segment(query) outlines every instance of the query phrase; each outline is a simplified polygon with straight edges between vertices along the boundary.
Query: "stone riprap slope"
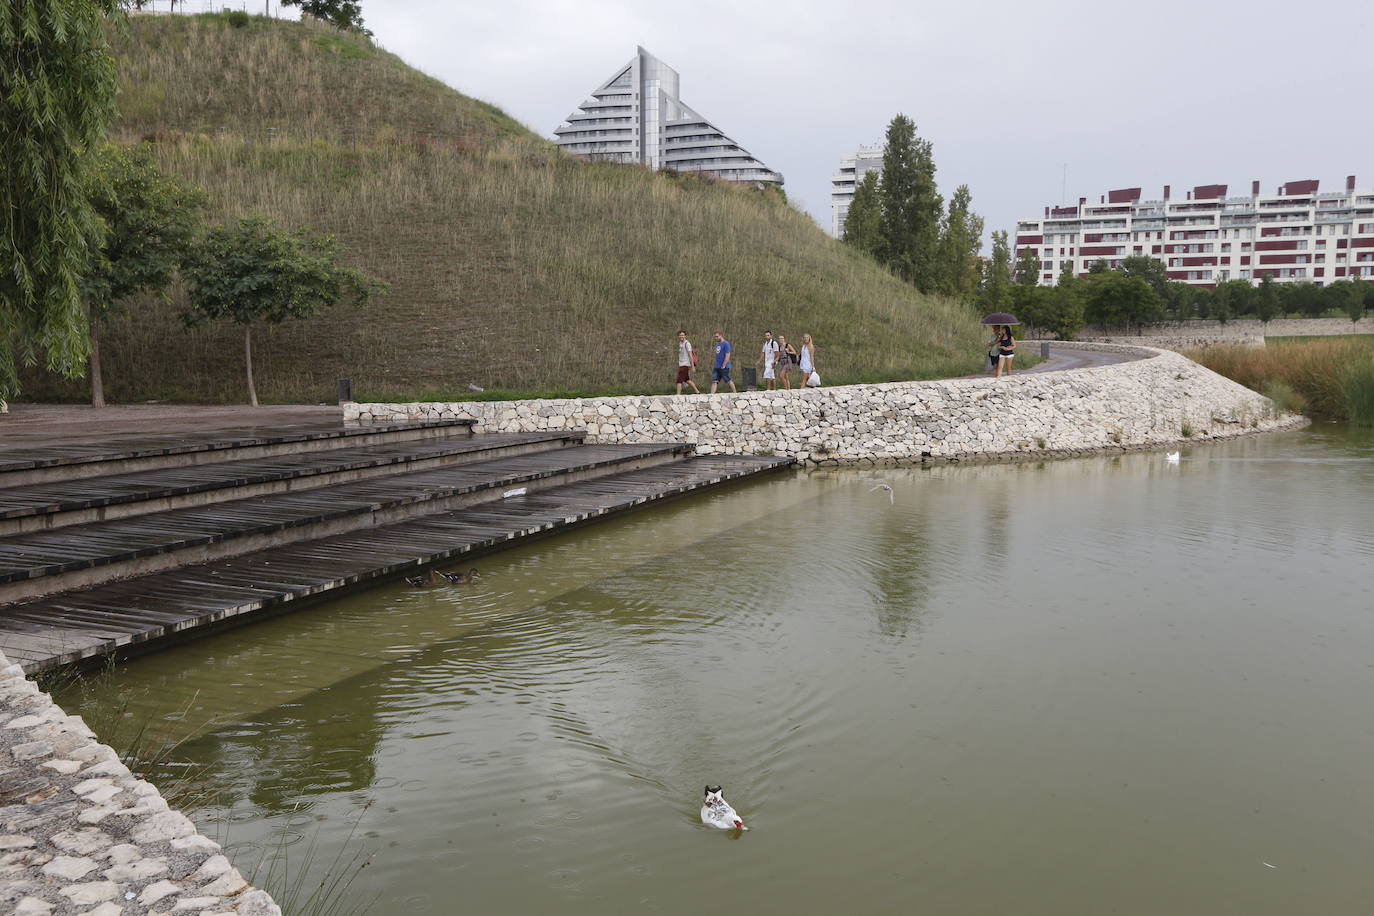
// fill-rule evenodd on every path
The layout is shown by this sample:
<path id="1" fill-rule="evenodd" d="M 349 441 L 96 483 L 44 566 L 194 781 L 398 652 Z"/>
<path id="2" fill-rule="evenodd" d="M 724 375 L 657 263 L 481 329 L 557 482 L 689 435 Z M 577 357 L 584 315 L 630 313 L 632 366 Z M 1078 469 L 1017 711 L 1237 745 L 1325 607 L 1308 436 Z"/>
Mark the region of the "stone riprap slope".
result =
<path id="1" fill-rule="evenodd" d="M 1202 349 L 1215 346 L 1239 346 L 1266 347 L 1265 337 L 1258 333 L 1239 335 L 1211 335 L 1203 333 L 1186 336 L 1179 335 L 1169 336 L 1160 335 L 1148 336 L 1099 336 L 1085 337 L 1080 334 L 1078 339 L 1083 341 L 1183 351 Z"/>
<path id="2" fill-rule="evenodd" d="M 1179 442 L 1228 437 L 1302 424 L 1304 418 L 1278 414 L 1270 400 L 1168 350 L 1106 344 L 1056 342 L 1054 346 L 1119 352 L 1139 358 L 1114 365 L 995 379 L 988 377 L 735 394 L 484 402 L 345 405 L 345 421 L 367 423 L 406 419 L 473 418 L 480 432 L 584 429 L 592 442 L 680 441 L 695 444 L 699 453 L 780 454 L 815 463 L 854 463 L 932 459 L 995 458 L 1162 446 Z"/>
<path id="3" fill-rule="evenodd" d="M 213 841 L 199 834 L 191 820 L 171 809 L 154 786 L 132 775 L 111 748 L 100 743 L 79 716 L 69 716 L 0 652 L 0 912 L 20 916 L 61 916 L 79 913 L 94 916 L 136 916 L 142 914 L 281 916 L 281 911 L 267 893 L 250 887 Z"/>

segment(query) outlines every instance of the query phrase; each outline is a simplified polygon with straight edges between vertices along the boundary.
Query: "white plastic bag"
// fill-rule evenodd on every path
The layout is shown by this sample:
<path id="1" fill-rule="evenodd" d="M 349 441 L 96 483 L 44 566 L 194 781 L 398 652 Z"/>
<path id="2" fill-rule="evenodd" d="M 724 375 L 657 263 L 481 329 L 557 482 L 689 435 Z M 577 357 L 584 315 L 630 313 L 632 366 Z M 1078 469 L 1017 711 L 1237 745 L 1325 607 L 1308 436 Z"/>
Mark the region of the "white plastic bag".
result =
<path id="1" fill-rule="evenodd" d="M 812 371 L 810 375 L 806 378 L 805 383 L 806 387 L 817 387 L 821 386 L 821 379 L 817 371 Z"/>

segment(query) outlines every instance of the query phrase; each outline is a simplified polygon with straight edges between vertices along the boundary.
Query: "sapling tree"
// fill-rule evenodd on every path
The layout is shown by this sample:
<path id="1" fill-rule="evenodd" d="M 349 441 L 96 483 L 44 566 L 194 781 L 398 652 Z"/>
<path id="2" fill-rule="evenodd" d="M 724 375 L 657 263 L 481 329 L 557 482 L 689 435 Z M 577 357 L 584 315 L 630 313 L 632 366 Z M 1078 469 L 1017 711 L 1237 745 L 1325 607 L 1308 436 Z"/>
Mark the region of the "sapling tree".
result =
<path id="1" fill-rule="evenodd" d="M 97 153 L 90 176 L 90 199 L 106 228 L 103 244 L 95 251 L 81 281 L 81 291 L 88 308 L 90 327 L 89 374 L 93 407 L 105 406 L 99 337 L 105 320 L 122 310 L 125 302 L 136 293 L 153 293 L 166 298 L 166 290 L 188 252 L 199 227 L 203 193 L 159 171 L 147 147 L 131 149 L 107 144 Z"/>
<path id="2" fill-rule="evenodd" d="M 361 305 L 386 289 L 386 284 L 355 269 L 339 264 L 344 248 L 332 235 L 315 236 L 305 229 L 287 230 L 261 217 L 241 218 L 236 224 L 212 228 L 194 248 L 184 271 L 189 285 L 188 307 L 180 317 L 189 328 L 226 317 L 243 327 L 246 380 L 251 405 L 258 405 L 253 373 L 251 332 L 254 324 L 261 322 L 275 324 L 312 317 L 321 307 L 342 303 Z"/>

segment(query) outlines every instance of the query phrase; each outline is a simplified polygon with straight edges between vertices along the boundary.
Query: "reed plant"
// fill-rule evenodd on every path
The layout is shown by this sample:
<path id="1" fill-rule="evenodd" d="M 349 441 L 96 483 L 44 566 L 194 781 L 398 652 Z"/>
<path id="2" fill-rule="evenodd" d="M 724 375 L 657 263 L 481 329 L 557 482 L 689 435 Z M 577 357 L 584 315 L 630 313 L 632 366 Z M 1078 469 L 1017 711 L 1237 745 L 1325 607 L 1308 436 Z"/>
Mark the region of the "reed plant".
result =
<path id="1" fill-rule="evenodd" d="M 1312 413 L 1319 416 L 1368 425 L 1374 417 L 1374 335 L 1348 336 L 1289 338 L 1269 341 L 1264 348 L 1235 345 L 1214 347 L 1188 352 L 1188 356 L 1206 367 L 1270 397 L 1280 410 Z"/>
<path id="2" fill-rule="evenodd" d="M 432 390 L 661 392 L 671 390 L 679 326 L 703 349 L 719 328 L 736 346 L 736 365 L 750 365 L 763 330 L 814 337 L 827 385 L 850 379 L 928 378 L 976 372 L 982 353 L 976 315 L 962 302 L 921 294 L 854 249 L 830 238 L 777 192 L 629 166 L 575 161 L 498 111 L 419 73 L 364 39 L 309 25 L 254 18 L 247 28 L 231 28 L 222 17 L 135 17 L 117 44 L 124 90 L 118 140 L 151 140 L 160 166 L 204 188 L 217 221 L 255 213 L 336 235 L 351 250 L 350 263 L 391 283 L 391 293 L 362 309 L 330 308 L 313 319 L 255 331 L 254 358 L 260 396 L 269 403 L 331 400 L 338 376 L 351 377 L 359 400 L 402 400 Z M 185 331 L 176 318 L 185 298 L 175 290 L 169 302 L 139 301 L 101 339 L 108 397 L 123 401 L 166 399 L 213 402 L 242 400 L 239 335 L 232 327 Z M 82 386 L 31 372 L 25 390 L 43 398 L 79 398 Z"/>

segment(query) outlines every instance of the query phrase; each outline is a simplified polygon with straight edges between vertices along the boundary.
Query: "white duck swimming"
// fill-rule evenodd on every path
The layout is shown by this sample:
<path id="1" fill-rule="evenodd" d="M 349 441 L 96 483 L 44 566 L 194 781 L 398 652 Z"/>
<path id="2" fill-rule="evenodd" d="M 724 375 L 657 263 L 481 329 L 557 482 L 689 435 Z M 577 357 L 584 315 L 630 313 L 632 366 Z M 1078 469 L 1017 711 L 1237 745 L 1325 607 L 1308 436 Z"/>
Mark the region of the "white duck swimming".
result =
<path id="1" fill-rule="evenodd" d="M 706 786 L 704 801 L 701 810 L 701 819 L 703 824 L 723 829 L 749 830 L 730 804 L 723 799 L 721 786 Z"/>
<path id="2" fill-rule="evenodd" d="M 1180 452 L 1170 452 L 1165 454 L 1166 462 L 1173 463 L 1178 463 L 1180 459 Z"/>

